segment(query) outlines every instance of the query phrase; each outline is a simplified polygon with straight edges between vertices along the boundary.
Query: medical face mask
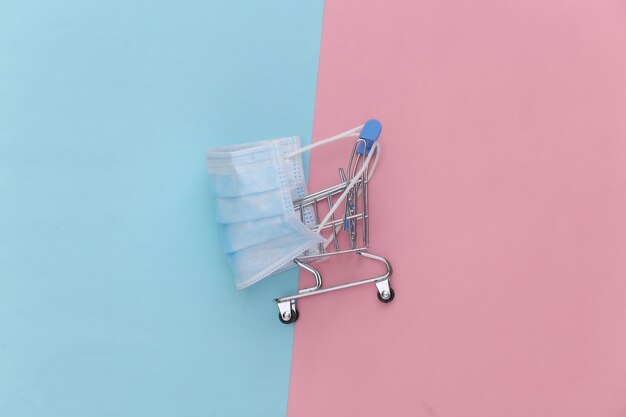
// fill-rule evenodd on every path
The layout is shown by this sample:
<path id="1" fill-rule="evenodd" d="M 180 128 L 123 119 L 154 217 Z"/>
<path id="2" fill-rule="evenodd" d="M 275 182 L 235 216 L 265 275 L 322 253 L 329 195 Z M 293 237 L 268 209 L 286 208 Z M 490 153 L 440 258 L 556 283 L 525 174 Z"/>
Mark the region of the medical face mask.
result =
<path id="1" fill-rule="evenodd" d="M 207 152 L 207 164 L 216 198 L 217 218 L 223 239 L 223 247 L 234 275 L 237 288 L 242 289 L 270 275 L 293 266 L 293 259 L 305 253 L 314 251 L 325 239 L 307 227 L 311 214 L 306 212 L 302 220 L 293 209 L 293 201 L 302 198 L 307 194 L 300 148 L 300 138 L 295 136 L 285 138 L 213 149 Z M 298 155 L 285 157 L 294 153 Z"/>

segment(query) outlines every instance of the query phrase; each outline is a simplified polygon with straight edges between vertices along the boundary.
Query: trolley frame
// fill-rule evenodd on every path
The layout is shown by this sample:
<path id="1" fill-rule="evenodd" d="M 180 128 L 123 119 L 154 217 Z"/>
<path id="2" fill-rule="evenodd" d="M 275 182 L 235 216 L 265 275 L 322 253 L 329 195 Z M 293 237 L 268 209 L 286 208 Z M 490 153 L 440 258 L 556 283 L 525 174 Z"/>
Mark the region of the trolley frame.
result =
<path id="1" fill-rule="evenodd" d="M 372 283 L 376 286 L 378 298 L 383 304 L 393 301 L 394 292 L 389 283 L 392 273 L 392 266 L 386 258 L 369 252 L 369 215 L 368 200 L 369 166 L 365 167 L 360 177 L 348 192 L 344 204 L 343 216 L 339 217 L 334 212 L 330 217 L 329 221 L 318 230 L 321 221 L 320 214 L 320 206 L 325 205 L 330 209 L 336 204 L 336 200 L 344 193 L 365 162 L 367 154 L 377 137 L 372 138 L 364 138 L 362 134 L 354 143 L 348 166 L 349 180 L 345 175 L 344 169 L 339 168 L 340 183 L 336 185 L 311 194 L 294 202 L 294 209 L 303 223 L 313 230 L 320 232 L 330 229 L 331 233 L 326 244 L 319 244 L 316 253 L 306 253 L 293 260 L 298 267 L 312 275 L 315 285 L 298 290 L 297 294 L 274 299 L 278 307 L 280 321 L 286 324 L 295 322 L 298 318 L 297 300 L 303 298 Z M 344 284 L 323 288 L 323 281 L 321 273 L 311 265 L 311 262 L 324 257 L 352 254 L 381 263 L 385 268 L 385 273 L 372 277 L 350 281 Z M 345 231 L 349 240 L 349 248 L 343 249 L 339 240 Z M 305 217 L 312 218 L 314 222 L 305 222 Z M 361 235 L 359 240 L 359 228 Z"/>

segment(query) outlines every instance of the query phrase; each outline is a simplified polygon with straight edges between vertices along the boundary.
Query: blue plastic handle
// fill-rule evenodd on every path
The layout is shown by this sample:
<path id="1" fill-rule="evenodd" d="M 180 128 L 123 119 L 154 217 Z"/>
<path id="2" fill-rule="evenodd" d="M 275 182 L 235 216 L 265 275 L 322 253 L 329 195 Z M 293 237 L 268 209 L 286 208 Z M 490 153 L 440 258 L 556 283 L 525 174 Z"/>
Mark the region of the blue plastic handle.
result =
<path id="1" fill-rule="evenodd" d="M 360 139 L 364 139 L 366 142 L 365 151 L 364 148 L 363 143 L 360 143 L 357 149 L 357 154 L 363 154 L 367 155 L 371 149 L 374 143 L 378 138 L 380 134 L 382 129 L 382 125 L 378 120 L 374 119 L 369 119 L 364 125 L 359 136 Z"/>

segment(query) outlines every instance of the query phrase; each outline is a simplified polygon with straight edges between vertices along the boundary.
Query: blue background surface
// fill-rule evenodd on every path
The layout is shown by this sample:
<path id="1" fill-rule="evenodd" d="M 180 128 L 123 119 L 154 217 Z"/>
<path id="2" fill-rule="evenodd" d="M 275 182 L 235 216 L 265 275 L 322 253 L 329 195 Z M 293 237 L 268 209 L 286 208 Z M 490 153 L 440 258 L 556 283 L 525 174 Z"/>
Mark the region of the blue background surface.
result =
<path id="1" fill-rule="evenodd" d="M 298 134 L 310 141 L 323 4 L 321 0 L 295 1 L 54 1 L 0 1 L 0 416 L 43 416 L 281 416 L 286 412 L 293 328 L 279 323 L 273 297 L 296 289 L 296 275 L 293 271 L 237 292 L 219 247 L 204 157 L 207 147 Z"/>

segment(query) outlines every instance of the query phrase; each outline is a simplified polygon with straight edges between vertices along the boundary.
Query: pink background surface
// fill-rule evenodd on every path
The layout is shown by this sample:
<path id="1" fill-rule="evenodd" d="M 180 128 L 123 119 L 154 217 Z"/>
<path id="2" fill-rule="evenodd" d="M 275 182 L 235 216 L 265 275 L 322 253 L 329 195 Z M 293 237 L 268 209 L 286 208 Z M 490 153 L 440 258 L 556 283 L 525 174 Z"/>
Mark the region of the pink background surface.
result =
<path id="1" fill-rule="evenodd" d="M 387 306 L 377 301 L 373 285 L 303 300 L 296 329 L 288 417 L 338 416 L 519 417 L 626 416 L 626 1 L 383 1 L 326 0 L 315 122 L 314 137 L 319 139 L 346 129 L 374 116 L 383 123 L 381 163 L 371 186 L 371 251 L 388 257 L 393 262 L 396 299 Z M 310 190 L 337 182 L 336 166 L 345 164 L 348 143 L 312 153 Z M 334 259 L 322 265 L 330 283 L 338 283 L 354 263 Z"/>

